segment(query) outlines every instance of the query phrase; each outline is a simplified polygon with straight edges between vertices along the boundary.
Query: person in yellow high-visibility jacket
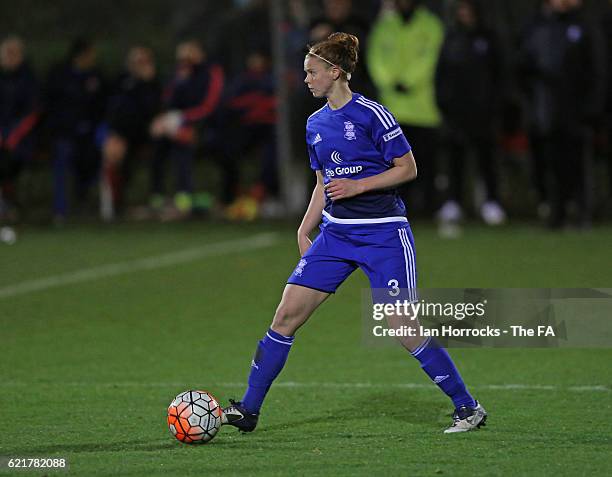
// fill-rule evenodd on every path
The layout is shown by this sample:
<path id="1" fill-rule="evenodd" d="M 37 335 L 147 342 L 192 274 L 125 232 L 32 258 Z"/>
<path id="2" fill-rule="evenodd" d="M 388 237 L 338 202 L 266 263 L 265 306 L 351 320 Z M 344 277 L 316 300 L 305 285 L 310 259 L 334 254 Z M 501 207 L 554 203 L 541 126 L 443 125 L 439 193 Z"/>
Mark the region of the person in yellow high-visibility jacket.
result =
<path id="1" fill-rule="evenodd" d="M 378 91 L 379 99 L 392 110 L 419 158 L 419 173 L 421 194 L 408 200 L 415 207 L 430 213 L 436 210 L 434 181 L 436 168 L 435 163 L 437 151 L 437 129 L 441 122 L 441 115 L 436 105 L 434 82 L 436 66 L 444 36 L 444 27 L 442 21 L 422 4 L 421 0 L 395 0 L 393 9 L 385 8 L 373 26 L 369 37 L 366 58 L 368 68 L 373 81 Z"/>

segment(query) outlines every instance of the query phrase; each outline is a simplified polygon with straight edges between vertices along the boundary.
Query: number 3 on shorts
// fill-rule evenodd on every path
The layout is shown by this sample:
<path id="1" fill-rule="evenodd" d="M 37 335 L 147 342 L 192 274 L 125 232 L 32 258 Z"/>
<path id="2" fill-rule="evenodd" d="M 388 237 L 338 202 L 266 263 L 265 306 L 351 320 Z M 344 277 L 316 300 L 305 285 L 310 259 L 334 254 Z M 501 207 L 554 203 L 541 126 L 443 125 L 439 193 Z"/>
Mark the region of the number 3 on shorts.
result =
<path id="1" fill-rule="evenodd" d="M 388 281 L 388 285 L 391 289 L 389 291 L 389 295 L 393 297 L 395 297 L 399 295 L 400 291 L 399 286 L 398 288 L 399 283 L 397 279 L 392 279 Z"/>

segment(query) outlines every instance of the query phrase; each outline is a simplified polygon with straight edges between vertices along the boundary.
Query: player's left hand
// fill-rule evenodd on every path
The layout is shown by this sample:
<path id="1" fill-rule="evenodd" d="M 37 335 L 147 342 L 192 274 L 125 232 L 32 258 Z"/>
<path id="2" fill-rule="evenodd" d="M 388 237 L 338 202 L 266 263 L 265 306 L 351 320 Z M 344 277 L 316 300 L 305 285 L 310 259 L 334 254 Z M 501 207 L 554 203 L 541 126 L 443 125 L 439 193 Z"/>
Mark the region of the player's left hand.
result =
<path id="1" fill-rule="evenodd" d="M 337 179 L 331 181 L 324 186 L 326 195 L 333 201 L 353 197 L 364 192 L 362 185 L 358 180 L 348 179 Z"/>

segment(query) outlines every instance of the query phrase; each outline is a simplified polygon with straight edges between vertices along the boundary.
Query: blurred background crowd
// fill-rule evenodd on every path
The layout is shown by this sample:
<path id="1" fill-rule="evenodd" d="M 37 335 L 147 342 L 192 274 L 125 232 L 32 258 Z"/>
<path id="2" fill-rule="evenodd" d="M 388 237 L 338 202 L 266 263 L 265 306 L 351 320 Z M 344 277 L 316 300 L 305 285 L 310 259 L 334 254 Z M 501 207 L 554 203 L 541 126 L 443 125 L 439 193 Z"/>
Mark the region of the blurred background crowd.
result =
<path id="1" fill-rule="evenodd" d="M 305 118 L 322 105 L 303 87 L 303 62 L 306 46 L 340 30 L 357 35 L 362 54 L 350 88 L 384 104 L 396 117 L 413 147 L 419 170 L 418 180 L 401 189 L 411 217 L 425 217 L 450 225 L 474 218 L 494 226 L 515 218 L 537 220 L 550 227 L 590 227 L 594 221 L 611 220 L 612 203 L 612 1 L 604 0 L 394 0 L 287 0 L 79 2 L 60 0 L 54 2 L 26 1 L 2 6 L 0 57 L 0 224 L 53 221 L 57 226 L 75 218 L 180 220 L 199 216 L 244 220 L 302 214 L 314 176 L 309 170 L 304 141 Z"/>

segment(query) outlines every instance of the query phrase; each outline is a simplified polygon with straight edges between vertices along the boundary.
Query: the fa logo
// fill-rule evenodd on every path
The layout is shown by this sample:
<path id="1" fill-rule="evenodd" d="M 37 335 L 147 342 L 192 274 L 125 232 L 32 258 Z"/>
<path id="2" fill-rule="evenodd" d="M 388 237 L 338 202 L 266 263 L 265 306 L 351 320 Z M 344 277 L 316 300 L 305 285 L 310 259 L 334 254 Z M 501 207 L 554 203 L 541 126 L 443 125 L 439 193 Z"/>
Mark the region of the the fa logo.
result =
<path id="1" fill-rule="evenodd" d="M 344 124 L 344 138 L 348 140 L 354 140 L 356 139 L 355 128 L 353 123 L 349 121 L 345 121 Z"/>
<path id="2" fill-rule="evenodd" d="M 301 277 L 304 269 L 307 264 L 307 262 L 305 259 L 301 259 L 298 264 L 294 272 L 295 275 L 299 277 Z"/>

